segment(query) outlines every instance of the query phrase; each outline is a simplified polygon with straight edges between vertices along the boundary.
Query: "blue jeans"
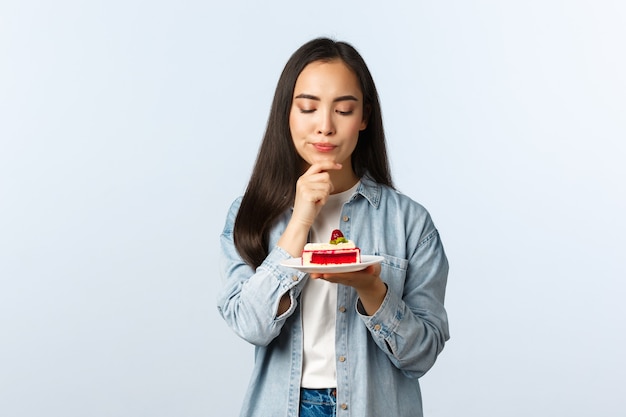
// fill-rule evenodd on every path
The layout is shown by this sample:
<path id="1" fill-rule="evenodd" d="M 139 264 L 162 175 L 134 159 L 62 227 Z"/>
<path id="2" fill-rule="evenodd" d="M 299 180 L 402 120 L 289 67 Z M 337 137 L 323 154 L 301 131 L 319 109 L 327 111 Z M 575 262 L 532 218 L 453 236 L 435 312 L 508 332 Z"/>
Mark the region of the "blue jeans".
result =
<path id="1" fill-rule="evenodd" d="M 301 389 L 300 406 L 300 417 L 336 417 L 336 390 L 332 388 L 330 389 Z"/>

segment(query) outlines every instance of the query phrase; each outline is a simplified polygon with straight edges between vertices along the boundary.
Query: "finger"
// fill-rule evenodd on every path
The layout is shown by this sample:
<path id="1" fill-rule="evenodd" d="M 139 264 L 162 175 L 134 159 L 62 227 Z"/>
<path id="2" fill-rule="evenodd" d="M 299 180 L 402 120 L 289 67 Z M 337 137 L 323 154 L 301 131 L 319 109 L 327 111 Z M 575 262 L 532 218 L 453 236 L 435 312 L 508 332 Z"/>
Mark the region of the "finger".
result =
<path id="1" fill-rule="evenodd" d="M 336 162 L 331 160 L 320 160 L 311 165 L 305 174 L 313 174 L 323 172 L 330 170 L 339 170 L 342 168 L 342 164 Z"/>
<path id="2" fill-rule="evenodd" d="M 303 195 L 309 195 L 313 194 L 326 196 L 332 192 L 334 187 L 327 172 L 315 174 L 301 177 L 296 184 L 297 192 Z"/>
<path id="3" fill-rule="evenodd" d="M 367 267 L 363 272 L 370 275 L 379 275 L 381 270 L 380 264 L 375 264 Z"/>
<path id="4" fill-rule="evenodd" d="M 297 187 L 297 194 L 303 197 L 309 201 L 318 201 L 327 198 L 333 189 L 332 183 L 330 181 L 322 182 L 308 181 L 304 181 L 299 183 Z"/>

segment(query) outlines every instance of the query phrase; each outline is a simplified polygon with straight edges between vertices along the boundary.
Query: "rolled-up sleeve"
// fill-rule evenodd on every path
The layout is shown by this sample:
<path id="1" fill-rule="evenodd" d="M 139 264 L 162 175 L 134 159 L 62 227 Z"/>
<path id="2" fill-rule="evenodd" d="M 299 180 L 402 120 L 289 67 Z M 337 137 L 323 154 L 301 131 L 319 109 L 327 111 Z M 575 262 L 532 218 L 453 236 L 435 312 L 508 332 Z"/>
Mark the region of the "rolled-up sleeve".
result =
<path id="1" fill-rule="evenodd" d="M 234 222 L 240 202 L 239 198 L 230 208 L 224 229 L 220 237 L 220 271 L 224 285 L 218 297 L 218 311 L 230 327 L 242 338 L 255 345 L 266 346 L 278 335 L 287 318 L 295 311 L 298 297 L 306 280 L 306 274 L 279 264 L 292 256 L 278 246 L 273 247 L 263 263 L 255 270 L 240 257 L 234 245 L 233 232 Z M 290 293 L 291 307 L 278 317 L 277 313 L 280 300 L 285 293 Z"/>

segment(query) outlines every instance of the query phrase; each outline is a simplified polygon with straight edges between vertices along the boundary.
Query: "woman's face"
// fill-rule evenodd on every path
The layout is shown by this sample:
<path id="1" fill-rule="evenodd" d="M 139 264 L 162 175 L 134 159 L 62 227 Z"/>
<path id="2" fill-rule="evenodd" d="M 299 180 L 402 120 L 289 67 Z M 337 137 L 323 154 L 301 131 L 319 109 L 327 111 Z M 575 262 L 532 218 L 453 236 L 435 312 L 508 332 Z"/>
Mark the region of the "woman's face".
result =
<path id="1" fill-rule="evenodd" d="M 297 78 L 289 119 L 290 130 L 295 147 L 298 153 L 308 165 L 326 159 L 343 164 L 344 169 L 351 168 L 351 155 L 357 144 L 359 132 L 366 128 L 367 123 L 364 119 L 363 95 L 356 75 L 340 60 L 326 61 L 315 61 L 306 66 Z"/>

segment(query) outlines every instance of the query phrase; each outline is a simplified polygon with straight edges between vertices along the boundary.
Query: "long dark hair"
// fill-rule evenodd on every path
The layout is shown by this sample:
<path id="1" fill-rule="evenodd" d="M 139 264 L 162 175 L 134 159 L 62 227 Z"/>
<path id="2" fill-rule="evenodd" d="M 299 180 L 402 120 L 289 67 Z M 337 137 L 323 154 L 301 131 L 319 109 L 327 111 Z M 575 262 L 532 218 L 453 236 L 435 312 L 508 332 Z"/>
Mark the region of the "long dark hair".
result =
<path id="1" fill-rule="evenodd" d="M 302 160 L 294 147 L 289 125 L 289 118 L 296 81 L 302 70 L 309 64 L 316 61 L 341 60 L 354 72 L 360 84 L 364 100 L 363 114 L 368 118 L 366 129 L 359 133 L 359 139 L 351 157 L 353 170 L 358 177 L 367 174 L 379 183 L 393 187 L 387 154 L 380 106 L 377 91 L 372 77 L 361 55 L 348 43 L 335 41 L 327 38 L 319 38 L 308 42 L 299 48 L 288 60 L 278 81 L 266 129 L 248 185 L 240 206 L 234 225 L 234 242 L 239 253 L 246 262 L 256 269 L 269 254 L 268 241 L 269 231 L 278 217 L 293 204 L 295 196 L 295 184 L 301 174 Z"/>

